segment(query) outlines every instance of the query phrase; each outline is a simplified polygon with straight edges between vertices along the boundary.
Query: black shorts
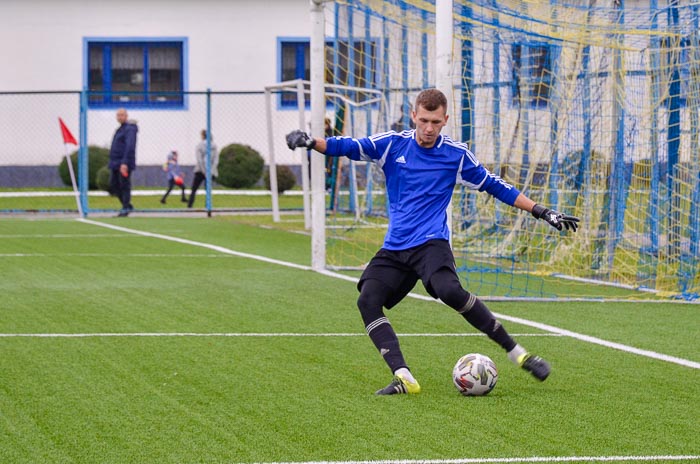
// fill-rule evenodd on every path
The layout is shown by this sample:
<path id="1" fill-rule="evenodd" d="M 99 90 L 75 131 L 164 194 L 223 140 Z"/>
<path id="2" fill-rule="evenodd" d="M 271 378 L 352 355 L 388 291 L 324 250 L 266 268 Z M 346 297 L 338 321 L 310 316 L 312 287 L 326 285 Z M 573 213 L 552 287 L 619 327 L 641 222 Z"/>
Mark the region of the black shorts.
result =
<path id="1" fill-rule="evenodd" d="M 443 268 L 449 269 L 456 274 L 456 267 L 453 253 L 448 241 L 444 240 L 431 240 L 419 246 L 399 251 L 380 249 L 371 260 L 361 276 L 357 286 L 360 292 L 365 280 L 375 279 L 390 287 L 392 291 L 384 305 L 388 310 L 396 305 L 412 290 L 419 278 L 427 291 L 433 298 L 437 297 L 429 282 L 432 275 L 437 271 Z"/>

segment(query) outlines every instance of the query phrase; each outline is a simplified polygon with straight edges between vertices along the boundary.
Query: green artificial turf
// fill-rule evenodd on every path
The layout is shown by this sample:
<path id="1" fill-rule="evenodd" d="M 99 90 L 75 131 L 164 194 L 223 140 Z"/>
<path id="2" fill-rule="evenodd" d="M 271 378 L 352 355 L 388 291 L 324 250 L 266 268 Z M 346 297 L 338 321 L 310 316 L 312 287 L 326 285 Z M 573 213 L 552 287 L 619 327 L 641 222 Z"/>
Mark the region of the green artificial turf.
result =
<path id="1" fill-rule="evenodd" d="M 70 219 L 0 219 L 0 463 L 226 463 L 334 461 L 501 459 L 540 457 L 562 460 L 572 456 L 616 457 L 700 456 L 700 383 L 697 306 L 667 303 L 583 302 L 492 302 L 488 304 L 521 344 L 551 361 L 551 378 L 541 384 L 509 362 L 501 349 L 441 303 L 409 298 L 387 314 L 400 337 L 406 359 L 424 389 L 419 396 L 378 397 L 372 394 L 392 378 L 366 334 L 357 309 L 355 283 L 310 271 L 310 236 L 265 222 L 262 227 L 246 217 L 224 216 L 209 218 L 128 217 L 93 220 L 116 229 Z M 451 368 L 467 352 L 482 352 L 497 362 L 499 382 L 487 397 L 461 397 L 451 382 Z M 536 323 L 666 356 L 665 360 L 539 329 Z"/>

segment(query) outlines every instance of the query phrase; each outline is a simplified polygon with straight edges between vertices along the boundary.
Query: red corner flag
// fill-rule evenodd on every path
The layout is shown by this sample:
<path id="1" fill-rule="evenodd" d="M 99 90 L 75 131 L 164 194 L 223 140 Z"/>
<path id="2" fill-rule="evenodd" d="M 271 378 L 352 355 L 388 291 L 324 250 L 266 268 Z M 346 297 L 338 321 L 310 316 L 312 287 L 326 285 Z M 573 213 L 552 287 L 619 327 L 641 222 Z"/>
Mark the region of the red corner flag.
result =
<path id="1" fill-rule="evenodd" d="M 77 146 L 78 144 L 76 140 L 67 127 L 61 118 L 59 116 L 59 122 L 64 144 L 72 144 Z"/>

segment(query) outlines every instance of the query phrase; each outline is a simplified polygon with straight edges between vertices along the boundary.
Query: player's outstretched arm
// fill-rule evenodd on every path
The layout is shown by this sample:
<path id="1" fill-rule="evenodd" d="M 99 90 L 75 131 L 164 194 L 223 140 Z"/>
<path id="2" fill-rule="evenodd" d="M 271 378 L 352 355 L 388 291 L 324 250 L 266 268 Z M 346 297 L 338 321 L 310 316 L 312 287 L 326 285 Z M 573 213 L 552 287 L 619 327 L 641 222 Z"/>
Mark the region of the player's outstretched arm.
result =
<path id="1" fill-rule="evenodd" d="M 530 212 L 535 218 L 543 220 L 558 230 L 571 230 L 575 233 L 578 227 L 580 219 L 577 217 L 563 214 L 555 210 L 547 208 L 545 206 L 538 204 L 531 200 L 521 193 L 516 199 L 514 205 L 519 208 Z"/>
<path id="2" fill-rule="evenodd" d="M 286 135 L 287 146 L 292 150 L 299 148 L 314 149 L 321 153 L 325 153 L 326 147 L 326 139 L 314 138 L 305 132 L 300 130 L 295 130 Z"/>

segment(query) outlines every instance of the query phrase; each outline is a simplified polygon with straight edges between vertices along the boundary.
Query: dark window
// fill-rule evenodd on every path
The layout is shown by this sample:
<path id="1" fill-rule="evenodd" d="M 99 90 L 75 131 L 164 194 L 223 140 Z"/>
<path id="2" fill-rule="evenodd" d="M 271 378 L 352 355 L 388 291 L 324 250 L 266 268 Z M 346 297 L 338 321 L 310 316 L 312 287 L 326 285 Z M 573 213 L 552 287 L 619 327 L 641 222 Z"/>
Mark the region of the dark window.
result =
<path id="1" fill-rule="evenodd" d="M 87 83 L 90 94 L 88 102 L 90 107 L 183 107 L 184 73 L 184 48 L 182 40 L 145 42 L 141 41 L 108 41 L 96 40 L 87 42 L 88 72 Z"/>
<path id="2" fill-rule="evenodd" d="M 310 80 L 310 45 L 309 41 L 293 41 L 289 42 L 280 42 L 281 68 L 281 81 L 289 81 L 299 79 Z M 285 92 L 281 94 L 281 105 L 285 107 L 296 107 L 297 103 L 297 95 L 289 92 Z"/>
<path id="3" fill-rule="evenodd" d="M 533 106 L 547 106 L 550 99 L 552 80 L 552 51 L 550 47 L 545 45 L 521 44 L 516 44 L 512 46 L 513 66 L 513 104 L 529 103 Z"/>
<path id="4" fill-rule="evenodd" d="M 376 88 L 376 43 L 373 41 L 355 40 L 352 47 L 349 46 L 349 41 L 326 42 L 325 53 L 326 66 L 325 81 L 327 83 L 357 87 Z M 300 40 L 280 40 L 280 81 L 286 81 L 298 79 L 310 80 L 310 42 L 306 39 Z M 296 107 L 297 98 L 296 94 L 286 92 L 281 95 L 281 105 L 285 107 Z"/>

